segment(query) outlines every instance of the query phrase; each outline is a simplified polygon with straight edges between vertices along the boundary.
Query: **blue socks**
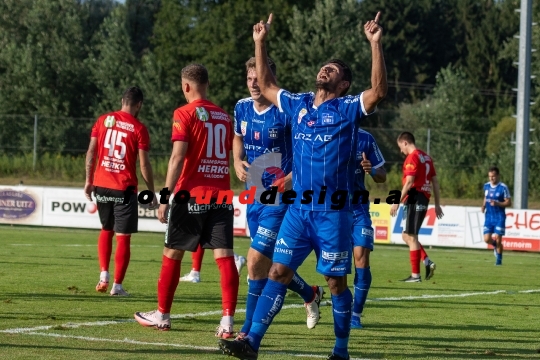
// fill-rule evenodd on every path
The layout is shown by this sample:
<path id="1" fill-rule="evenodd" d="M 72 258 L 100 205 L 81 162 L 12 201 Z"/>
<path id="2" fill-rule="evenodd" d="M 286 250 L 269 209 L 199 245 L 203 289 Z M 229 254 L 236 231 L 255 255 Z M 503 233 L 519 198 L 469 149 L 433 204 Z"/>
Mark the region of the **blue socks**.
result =
<path id="1" fill-rule="evenodd" d="M 310 303 L 314 298 L 315 294 L 312 287 L 306 284 L 306 283 L 296 272 L 288 286 L 288 290 L 289 289 L 299 294 L 303 299 L 305 303 Z"/>
<path id="2" fill-rule="evenodd" d="M 356 272 L 354 282 L 354 298 L 353 311 L 358 317 L 362 313 L 365 304 L 372 280 L 372 276 L 371 274 L 370 267 L 365 268 L 356 268 Z"/>
<path id="3" fill-rule="evenodd" d="M 258 351 L 261 342 L 268 328 L 272 322 L 274 317 L 278 314 L 282 307 L 287 289 L 287 285 L 282 284 L 272 280 L 268 279 L 266 285 L 259 298 L 253 315 L 251 328 L 247 337 L 246 338 L 253 349 L 253 350 Z M 349 312 L 349 322 L 350 320 L 350 310 Z"/>
<path id="4" fill-rule="evenodd" d="M 348 358 L 348 346 L 350 330 L 352 303 L 353 300 L 351 290 L 348 288 L 337 296 L 331 295 L 333 307 L 334 327 L 334 332 L 336 337 L 336 341 L 333 353 L 344 358 Z"/>
<path id="5" fill-rule="evenodd" d="M 245 321 L 241 330 L 241 332 L 248 334 L 252 325 L 252 320 L 258 300 L 268 280 L 267 278 L 259 280 L 248 280 L 248 289 L 246 305 L 246 312 Z"/>

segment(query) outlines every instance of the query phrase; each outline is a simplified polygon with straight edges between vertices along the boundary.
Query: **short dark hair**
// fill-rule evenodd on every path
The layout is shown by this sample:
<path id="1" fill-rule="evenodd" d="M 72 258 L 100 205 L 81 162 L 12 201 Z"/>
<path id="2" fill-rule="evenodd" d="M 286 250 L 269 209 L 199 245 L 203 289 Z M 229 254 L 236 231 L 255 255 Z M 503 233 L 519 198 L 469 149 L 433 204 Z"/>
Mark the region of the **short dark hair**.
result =
<path id="1" fill-rule="evenodd" d="M 343 71 L 342 79 L 343 81 L 347 81 L 349 82 L 349 86 L 340 94 L 340 96 L 344 96 L 348 91 L 352 83 L 352 71 L 350 67 L 343 61 L 339 59 L 332 59 L 328 61 L 323 65 L 334 64 L 338 65 Z"/>
<path id="2" fill-rule="evenodd" d="M 138 87 L 137 86 L 133 86 L 125 90 L 125 91 L 122 96 L 123 103 L 129 106 L 134 106 L 138 104 L 143 102 L 143 94 L 142 90 Z"/>
<path id="3" fill-rule="evenodd" d="M 489 169 L 488 173 L 490 172 L 494 172 L 498 175 L 499 175 L 499 171 L 498 167 L 495 166 L 491 166 Z"/>
<path id="4" fill-rule="evenodd" d="M 209 80 L 208 71 L 203 65 L 199 64 L 190 64 L 182 69 L 181 73 L 181 77 L 187 80 L 192 81 L 199 85 L 203 85 L 208 84 Z"/>
<path id="5" fill-rule="evenodd" d="M 253 68 L 254 70 L 256 67 L 256 58 L 254 57 L 252 57 L 245 63 L 246 67 L 246 72 Z M 276 76 L 277 72 L 277 68 L 276 65 L 273 60 L 269 57 L 268 58 L 268 64 L 271 70 L 273 75 Z"/>
<path id="6" fill-rule="evenodd" d="M 409 132 L 402 132 L 398 137 L 397 141 L 399 142 L 403 141 L 407 141 L 408 143 L 415 144 L 415 138 L 413 134 Z"/>

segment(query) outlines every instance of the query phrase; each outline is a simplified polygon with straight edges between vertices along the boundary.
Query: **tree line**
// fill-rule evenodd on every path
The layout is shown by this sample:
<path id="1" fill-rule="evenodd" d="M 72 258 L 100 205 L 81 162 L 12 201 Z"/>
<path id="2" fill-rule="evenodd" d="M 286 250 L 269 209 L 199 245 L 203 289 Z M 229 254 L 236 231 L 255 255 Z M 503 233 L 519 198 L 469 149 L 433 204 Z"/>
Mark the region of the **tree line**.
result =
<path id="1" fill-rule="evenodd" d="M 388 96 L 379 106 L 379 111 L 365 120 L 365 127 L 373 130 L 388 162 L 402 161 L 395 145 L 398 130 L 407 129 L 418 135 L 420 146 L 426 145 L 427 129 L 431 129 L 430 151 L 438 167 L 444 171 L 484 172 L 492 162 L 505 169 L 507 184 L 513 173 L 514 145 L 510 142 L 515 126 L 515 106 L 518 68 L 514 63 L 518 60 L 519 0 L 382 0 L 378 1 L 334 0 L 126 0 L 124 5 L 112 0 L 2 0 L 0 6 L 0 144 L 27 144 L 32 142 L 32 122 L 23 124 L 1 115 L 38 114 L 51 118 L 40 127 L 39 146 L 61 150 L 80 148 L 87 141 L 90 122 L 70 121 L 66 118 L 95 118 L 101 114 L 119 108 L 121 92 L 130 85 L 141 86 L 146 98 L 139 118 L 149 127 L 153 150 L 161 154 L 170 152 L 171 115 L 174 109 L 185 103 L 180 86 L 180 70 L 191 62 L 203 63 L 210 75 L 210 99 L 231 113 L 237 100 L 249 96 L 246 86 L 244 64 L 253 55 L 252 26 L 273 11 L 275 18 L 268 45 L 269 56 L 277 63 L 277 79 L 280 86 L 295 92 L 313 91 L 316 72 L 324 61 L 337 57 L 349 63 L 353 70 L 352 94 L 370 87 L 371 52 L 361 26 L 382 11 L 383 43 L 389 86 Z M 531 128 L 537 128 L 532 134 L 530 174 L 538 169 L 540 98 L 538 78 L 533 78 L 532 86 Z M 539 52 L 533 52 L 532 74 L 540 74 Z M 533 26 L 533 48 L 540 49 L 540 30 Z M 539 19 L 540 5 L 533 6 L 533 22 Z M 540 189 L 540 180 L 532 180 L 531 188 Z"/>

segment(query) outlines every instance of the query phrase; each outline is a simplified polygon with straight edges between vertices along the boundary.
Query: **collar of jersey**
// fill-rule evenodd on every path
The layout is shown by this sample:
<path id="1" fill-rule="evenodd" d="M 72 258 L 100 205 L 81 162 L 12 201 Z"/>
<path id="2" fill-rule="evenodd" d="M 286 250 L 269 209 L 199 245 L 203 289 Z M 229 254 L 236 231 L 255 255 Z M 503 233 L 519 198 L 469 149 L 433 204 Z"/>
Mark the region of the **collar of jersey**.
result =
<path id="1" fill-rule="evenodd" d="M 253 104 L 253 108 L 254 112 L 258 115 L 262 115 L 269 111 L 276 105 L 273 104 L 269 104 L 271 105 L 267 107 L 267 108 L 260 112 L 256 110 L 254 101 Z"/>
<path id="2" fill-rule="evenodd" d="M 490 182 L 489 184 L 492 189 L 496 188 L 500 183 L 500 182 L 495 185 L 492 185 Z"/>

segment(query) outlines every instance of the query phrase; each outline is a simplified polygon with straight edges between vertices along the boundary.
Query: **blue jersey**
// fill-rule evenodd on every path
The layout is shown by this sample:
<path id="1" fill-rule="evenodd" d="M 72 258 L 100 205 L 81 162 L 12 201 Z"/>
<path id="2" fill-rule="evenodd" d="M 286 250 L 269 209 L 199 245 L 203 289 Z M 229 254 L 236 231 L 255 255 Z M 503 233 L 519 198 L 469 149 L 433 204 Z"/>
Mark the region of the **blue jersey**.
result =
<path id="1" fill-rule="evenodd" d="M 377 169 L 384 165 L 385 161 L 383 156 L 374 138 L 370 133 L 358 128 L 357 133 L 357 144 L 356 159 L 358 166 L 356 170 L 354 189 L 354 191 L 361 191 L 365 190 L 365 172 L 360 164 L 363 158 L 361 153 L 365 153 L 367 159 L 371 162 L 372 168 Z M 369 203 L 366 204 L 362 204 L 362 198 L 360 198 L 357 204 L 352 205 L 356 208 L 362 207 L 367 211 L 369 211 Z"/>
<path id="2" fill-rule="evenodd" d="M 282 170 L 280 177 L 289 174 L 292 169 L 292 146 L 290 124 L 289 117 L 272 105 L 261 112 L 257 111 L 254 106 L 254 100 L 250 97 L 237 102 L 234 111 L 235 135 L 242 136 L 248 164 L 252 164 L 255 159 L 264 154 L 273 153 L 281 153 L 281 164 L 274 164 Z M 278 174 L 270 169 L 267 169 L 262 176 L 262 183 L 265 189 L 270 189 L 271 185 Z"/>
<path id="3" fill-rule="evenodd" d="M 491 206 L 490 203 L 491 200 L 502 202 L 506 199 L 511 197 L 510 192 L 508 188 L 504 183 L 500 182 L 494 186 L 488 181 L 484 186 L 484 193 L 486 201 L 485 208 L 486 206 L 485 218 L 486 216 L 486 221 L 495 220 L 505 219 L 505 208 L 497 206 Z"/>
<path id="4" fill-rule="evenodd" d="M 293 189 L 296 193 L 296 197 L 292 206 L 302 210 L 328 211 L 335 210 L 350 210 L 356 167 L 356 131 L 359 120 L 368 115 L 363 104 L 362 95 L 341 97 L 326 101 L 318 107 L 314 107 L 315 93 L 292 94 L 280 88 L 278 95 L 279 110 L 291 117 L 291 128 L 293 139 Z M 334 203 L 331 199 L 335 195 Z M 331 206 L 338 205 L 337 209 Z"/>

